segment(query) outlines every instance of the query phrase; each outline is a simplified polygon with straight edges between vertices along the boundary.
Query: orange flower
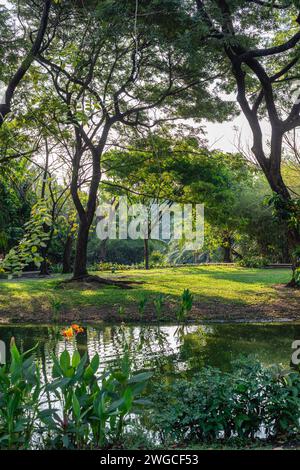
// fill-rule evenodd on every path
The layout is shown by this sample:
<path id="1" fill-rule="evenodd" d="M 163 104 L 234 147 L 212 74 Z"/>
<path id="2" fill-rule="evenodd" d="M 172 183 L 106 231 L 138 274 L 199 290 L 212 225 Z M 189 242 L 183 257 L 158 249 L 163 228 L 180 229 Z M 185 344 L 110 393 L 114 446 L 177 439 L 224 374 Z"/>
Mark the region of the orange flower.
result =
<path id="1" fill-rule="evenodd" d="M 71 328 L 73 327 L 68 327 L 70 328 L 67 328 L 62 331 L 62 335 L 67 339 L 71 339 L 73 337 L 74 333 L 73 329 Z"/>
<path id="2" fill-rule="evenodd" d="M 84 332 L 84 328 L 81 327 L 77 324 L 73 324 L 69 327 L 64 329 L 61 333 L 65 338 L 69 340 L 69 339 L 73 338 L 73 336 Z"/>
<path id="3" fill-rule="evenodd" d="M 77 324 L 72 324 L 71 327 L 75 333 L 76 334 L 85 332 L 84 331 L 84 329 Z"/>

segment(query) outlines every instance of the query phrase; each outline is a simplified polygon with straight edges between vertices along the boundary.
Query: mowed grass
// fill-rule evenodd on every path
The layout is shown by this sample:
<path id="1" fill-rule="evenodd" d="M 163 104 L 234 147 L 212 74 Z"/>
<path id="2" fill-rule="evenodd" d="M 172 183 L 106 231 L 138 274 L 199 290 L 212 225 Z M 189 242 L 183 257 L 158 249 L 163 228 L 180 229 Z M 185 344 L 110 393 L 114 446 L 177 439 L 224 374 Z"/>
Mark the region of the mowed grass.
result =
<path id="1" fill-rule="evenodd" d="M 61 285 L 62 276 L 57 276 L 47 279 L 35 279 L 7 281 L 0 281 L 0 313 L 5 313 L 21 311 L 28 312 L 52 310 L 54 304 L 58 302 L 71 309 L 79 309 L 83 307 L 100 307 L 135 304 L 144 296 L 153 297 L 161 293 L 175 299 L 181 295 L 184 289 L 188 288 L 193 293 L 195 301 L 204 303 L 221 302 L 225 304 L 238 303 L 242 305 L 256 304 L 270 302 L 277 297 L 274 285 L 288 282 L 291 276 L 291 270 L 275 269 L 250 269 L 238 267 L 198 266 L 200 267 L 186 267 L 155 269 L 149 271 L 139 270 L 126 271 L 113 274 L 109 272 L 97 273 L 101 276 L 113 278 L 131 279 L 144 282 L 131 289 L 125 290 L 113 287 L 70 284 Z"/>

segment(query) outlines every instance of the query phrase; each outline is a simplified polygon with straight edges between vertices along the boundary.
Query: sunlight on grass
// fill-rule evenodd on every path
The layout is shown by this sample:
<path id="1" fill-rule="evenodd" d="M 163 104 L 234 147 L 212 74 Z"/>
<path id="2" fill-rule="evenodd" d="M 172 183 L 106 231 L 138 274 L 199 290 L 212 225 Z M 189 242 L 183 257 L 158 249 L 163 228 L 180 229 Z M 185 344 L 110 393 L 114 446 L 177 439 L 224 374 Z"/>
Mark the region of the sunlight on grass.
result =
<path id="1" fill-rule="evenodd" d="M 114 274 L 109 272 L 101 273 L 102 276 L 118 278 L 119 277 L 143 281 L 143 284 L 135 286 L 129 291 L 107 286 L 86 289 L 67 287 L 69 288 L 58 288 L 58 282 L 63 278 L 47 279 L 35 279 L 16 281 L 0 281 L 0 310 L 5 311 L 27 310 L 32 311 L 40 306 L 51 310 L 51 301 L 56 298 L 66 306 L 73 309 L 84 306 L 94 307 L 109 306 L 121 304 L 129 305 L 138 302 L 144 295 L 155 296 L 160 293 L 176 298 L 181 295 L 182 291 L 187 288 L 193 293 L 195 300 L 208 303 L 216 301 L 226 303 L 256 304 L 271 301 L 276 295 L 273 285 L 285 283 L 290 279 L 290 270 L 279 270 L 247 269 L 238 267 L 194 266 L 188 267 L 164 269 L 121 271 Z"/>

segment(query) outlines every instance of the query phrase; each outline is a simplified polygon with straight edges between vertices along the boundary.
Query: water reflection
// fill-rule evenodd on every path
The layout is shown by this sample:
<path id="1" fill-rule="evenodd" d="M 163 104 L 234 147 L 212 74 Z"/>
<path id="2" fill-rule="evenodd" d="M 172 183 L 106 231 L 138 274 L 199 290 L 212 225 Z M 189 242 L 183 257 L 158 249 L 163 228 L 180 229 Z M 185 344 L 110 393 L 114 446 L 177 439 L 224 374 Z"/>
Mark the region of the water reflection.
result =
<path id="1" fill-rule="evenodd" d="M 0 326 L 0 339 L 4 341 L 8 347 L 11 337 L 15 337 L 18 347 L 24 351 L 30 349 L 39 343 L 36 352 L 43 365 L 43 371 L 45 378 L 50 372 L 52 364 L 51 355 L 54 353 L 58 354 L 66 348 L 71 352 L 77 347 L 80 353 L 88 352 L 89 357 L 99 352 L 102 369 L 113 363 L 119 358 L 123 356 L 125 351 L 129 351 L 135 368 L 151 369 L 160 374 L 172 374 L 185 371 L 194 372 L 206 365 L 216 366 L 227 371 L 230 367 L 230 362 L 242 354 L 247 355 L 255 355 L 264 364 L 280 363 L 287 367 L 290 363 L 291 351 L 291 345 L 293 341 L 300 338 L 300 324 L 283 324 L 277 325 L 269 324 L 222 324 L 178 326 L 141 325 L 137 326 L 121 325 L 86 326 L 85 333 L 76 337 L 76 343 L 66 341 L 60 337 L 61 327 L 31 326 Z"/>

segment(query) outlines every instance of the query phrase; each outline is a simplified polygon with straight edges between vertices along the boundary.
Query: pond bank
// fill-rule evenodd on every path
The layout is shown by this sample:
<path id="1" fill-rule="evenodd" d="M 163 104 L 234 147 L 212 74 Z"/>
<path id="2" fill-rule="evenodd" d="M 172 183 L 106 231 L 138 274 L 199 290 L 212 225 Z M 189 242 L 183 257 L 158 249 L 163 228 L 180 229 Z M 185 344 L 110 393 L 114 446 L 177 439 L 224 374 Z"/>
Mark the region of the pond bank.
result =
<path id="1" fill-rule="evenodd" d="M 155 269 L 148 271 L 130 271 L 113 274 L 108 272 L 101 275 L 117 279 L 126 279 L 142 282 L 131 289 L 120 289 L 112 287 L 81 283 L 64 284 L 62 275 L 44 279 L 4 281 L 0 282 L 0 323 L 63 323 L 75 321 L 80 322 L 139 322 L 156 323 L 158 318 L 154 300 L 163 295 L 163 306 L 160 318 L 162 322 L 173 322 L 177 320 L 176 316 L 183 290 L 188 288 L 193 296 L 193 307 L 186 320 L 195 323 L 204 321 L 219 322 L 295 321 L 300 320 L 300 290 L 294 290 L 284 287 L 290 276 L 290 271 L 282 269 L 259 270 L 236 267 L 215 267 L 202 266 L 168 269 Z M 141 311 L 140 305 L 146 299 L 145 308 Z"/>

